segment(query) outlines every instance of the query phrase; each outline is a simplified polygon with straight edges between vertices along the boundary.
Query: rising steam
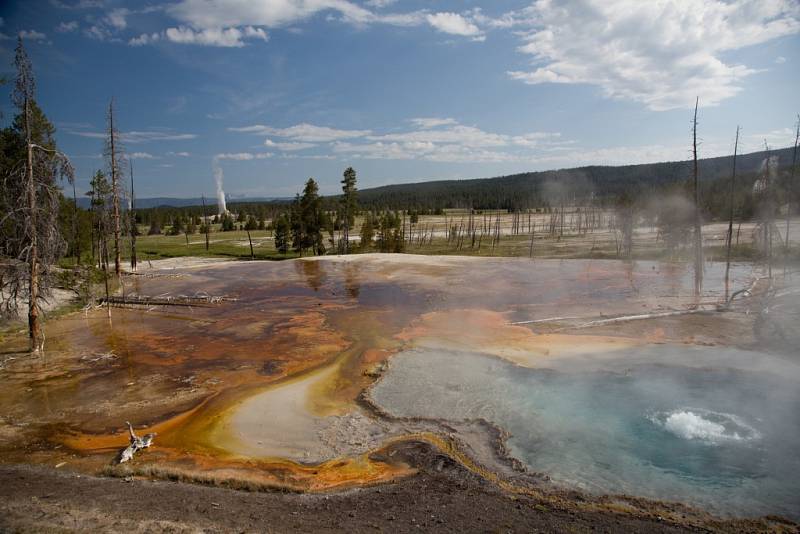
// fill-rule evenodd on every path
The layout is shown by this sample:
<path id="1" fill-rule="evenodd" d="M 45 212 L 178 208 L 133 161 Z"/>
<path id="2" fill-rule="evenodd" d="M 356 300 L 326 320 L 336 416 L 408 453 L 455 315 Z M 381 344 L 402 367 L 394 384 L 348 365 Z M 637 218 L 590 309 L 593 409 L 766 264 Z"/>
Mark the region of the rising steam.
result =
<path id="1" fill-rule="evenodd" d="M 217 203 L 218 203 L 219 213 L 221 215 L 227 212 L 225 198 L 225 194 L 223 188 L 223 180 L 224 176 L 223 171 L 219 163 L 219 157 L 215 156 L 212 161 L 213 172 L 216 185 Z"/>
<path id="2" fill-rule="evenodd" d="M 766 191 L 769 182 L 774 184 L 777 177 L 777 172 L 779 160 L 778 156 L 773 155 L 763 160 L 759 169 L 759 179 L 754 183 L 753 190 L 753 194 L 761 194 Z"/>

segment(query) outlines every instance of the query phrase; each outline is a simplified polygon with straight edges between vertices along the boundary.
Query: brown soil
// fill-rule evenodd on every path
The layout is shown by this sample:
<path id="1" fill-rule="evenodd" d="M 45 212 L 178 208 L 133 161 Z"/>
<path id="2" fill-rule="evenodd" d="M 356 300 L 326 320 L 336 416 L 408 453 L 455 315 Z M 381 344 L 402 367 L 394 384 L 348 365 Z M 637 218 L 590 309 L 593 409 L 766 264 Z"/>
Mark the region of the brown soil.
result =
<path id="1" fill-rule="evenodd" d="M 328 494 L 305 494 L 274 492 L 249 492 L 177 482 L 97 477 L 32 466 L 12 465 L 0 466 L 0 532 L 327 532 L 336 531 L 359 532 L 541 532 L 798 532 L 797 526 L 777 519 L 724 521 L 679 507 L 654 503 L 652 511 L 641 510 L 641 500 L 592 502 L 576 494 L 566 494 L 558 500 L 508 494 L 424 444 L 410 444 L 397 452 L 421 467 L 418 475 L 387 484 Z"/>

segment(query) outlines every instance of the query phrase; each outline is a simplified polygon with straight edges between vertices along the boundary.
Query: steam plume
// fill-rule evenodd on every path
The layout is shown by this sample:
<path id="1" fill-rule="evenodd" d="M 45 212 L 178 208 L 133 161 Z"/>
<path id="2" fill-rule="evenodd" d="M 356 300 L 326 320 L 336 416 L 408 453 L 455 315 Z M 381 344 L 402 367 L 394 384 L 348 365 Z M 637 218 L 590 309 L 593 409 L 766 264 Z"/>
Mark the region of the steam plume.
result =
<path id="1" fill-rule="evenodd" d="M 220 215 L 226 213 L 227 211 L 225 199 L 225 194 L 223 188 L 223 181 L 224 175 L 219 163 L 219 157 L 215 156 L 212 161 L 213 172 L 216 186 L 217 201 Z"/>

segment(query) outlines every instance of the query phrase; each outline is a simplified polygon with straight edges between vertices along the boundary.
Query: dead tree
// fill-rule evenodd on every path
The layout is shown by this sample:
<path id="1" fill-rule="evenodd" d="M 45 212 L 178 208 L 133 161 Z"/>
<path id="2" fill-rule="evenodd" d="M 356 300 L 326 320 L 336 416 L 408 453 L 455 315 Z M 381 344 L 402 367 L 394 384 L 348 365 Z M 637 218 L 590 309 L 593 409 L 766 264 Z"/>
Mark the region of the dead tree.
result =
<path id="1" fill-rule="evenodd" d="M 131 198 L 130 219 L 131 256 L 130 260 L 131 270 L 135 272 L 137 268 L 136 241 L 137 230 L 135 208 L 135 198 L 134 183 L 133 164 L 131 159 L 130 161 Z"/>
<path id="2" fill-rule="evenodd" d="M 121 165 L 121 160 L 119 152 L 121 148 L 119 141 L 119 133 L 114 124 L 114 111 L 113 106 L 114 102 L 112 98 L 109 104 L 108 113 L 108 122 L 106 156 L 108 158 L 110 170 L 112 191 L 112 203 L 113 227 L 115 254 L 115 273 L 119 278 L 121 271 L 120 227 L 120 182 L 122 178 Z"/>
<path id="3" fill-rule="evenodd" d="M 793 151 L 792 164 L 789 179 L 787 186 L 786 228 L 785 233 L 785 247 L 784 274 L 785 274 L 789 256 L 789 233 L 791 210 L 792 195 L 794 192 L 794 179 L 798 148 L 798 144 L 800 141 L 800 114 L 798 117 L 796 128 L 796 136 Z"/>
<path id="4" fill-rule="evenodd" d="M 75 260 L 76 265 L 80 265 L 81 257 L 80 241 L 79 230 L 79 213 L 77 203 L 77 198 L 75 180 L 72 180 L 73 196 L 73 233 Z"/>
<path id="5" fill-rule="evenodd" d="M 13 166 L 10 173 L 3 177 L 3 201 L 8 204 L 0 218 L 0 226 L 10 230 L 3 238 L 11 260 L 0 272 L 0 290 L 4 295 L 0 308 L 4 315 L 17 316 L 20 300 L 28 297 L 28 323 L 31 352 L 43 350 L 44 337 L 41 319 L 41 303 L 49 296 L 52 267 L 65 250 L 65 242 L 59 232 L 57 219 L 59 210 L 60 193 L 56 178 L 74 181 L 73 170 L 68 158 L 56 150 L 52 135 L 52 127 L 36 104 L 34 99 L 35 85 L 31 64 L 20 37 L 15 52 L 16 79 L 12 99 L 19 112 L 14 128 L 25 143 L 25 158 Z"/>
<path id="6" fill-rule="evenodd" d="M 729 292 L 729 273 L 730 267 L 731 249 L 733 233 L 734 203 L 734 197 L 736 170 L 736 163 L 738 147 L 738 142 L 740 130 L 740 126 L 737 126 L 733 160 L 733 167 L 730 184 L 730 195 L 729 202 L 730 206 L 729 219 L 729 224 L 727 238 L 726 270 L 725 273 L 725 298 L 727 302 Z"/>
<path id="7" fill-rule="evenodd" d="M 142 437 L 136 435 L 130 422 L 126 422 L 129 431 L 130 443 L 127 447 L 120 452 L 117 458 L 117 463 L 124 463 L 132 459 L 135 453 L 151 446 L 153 440 L 157 434 L 153 432 Z"/>
<path id="8" fill-rule="evenodd" d="M 762 207 L 763 219 L 762 223 L 763 227 L 764 253 L 768 267 L 768 274 L 771 281 L 772 278 L 772 252 L 774 204 L 774 199 L 773 186 L 771 176 L 777 167 L 777 161 L 773 162 L 773 157 L 769 145 L 765 139 L 764 143 L 766 155 L 764 162 L 764 174 L 762 179 L 761 190 L 763 202 Z"/>
<path id="9" fill-rule="evenodd" d="M 702 288 L 703 270 L 703 255 L 700 204 L 700 199 L 698 179 L 697 137 L 697 114 L 699 101 L 699 97 L 697 97 L 692 124 L 693 146 L 692 145 L 693 159 L 693 183 L 695 208 L 694 225 L 694 239 L 695 251 L 694 268 L 695 272 L 694 289 L 695 296 L 699 297 Z"/>

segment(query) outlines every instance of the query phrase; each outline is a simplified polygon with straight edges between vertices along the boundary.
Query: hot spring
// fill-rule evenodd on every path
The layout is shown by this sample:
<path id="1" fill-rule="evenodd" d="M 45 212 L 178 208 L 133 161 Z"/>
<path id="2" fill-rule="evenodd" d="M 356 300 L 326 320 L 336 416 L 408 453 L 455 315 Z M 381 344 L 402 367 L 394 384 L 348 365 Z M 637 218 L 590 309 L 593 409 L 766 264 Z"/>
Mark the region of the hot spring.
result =
<path id="1" fill-rule="evenodd" d="M 562 358 L 545 362 L 546 368 L 530 369 L 475 352 L 422 349 L 409 350 L 395 356 L 385 377 L 371 390 L 373 400 L 393 415 L 455 421 L 483 418 L 510 432 L 509 450 L 533 470 L 549 474 L 555 483 L 596 493 L 627 493 L 702 506 L 723 514 L 782 514 L 796 519 L 800 517 L 800 394 L 796 386 L 800 365 L 767 354 L 726 348 L 655 345 L 582 358 Z"/>

